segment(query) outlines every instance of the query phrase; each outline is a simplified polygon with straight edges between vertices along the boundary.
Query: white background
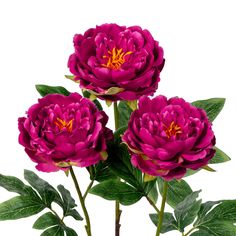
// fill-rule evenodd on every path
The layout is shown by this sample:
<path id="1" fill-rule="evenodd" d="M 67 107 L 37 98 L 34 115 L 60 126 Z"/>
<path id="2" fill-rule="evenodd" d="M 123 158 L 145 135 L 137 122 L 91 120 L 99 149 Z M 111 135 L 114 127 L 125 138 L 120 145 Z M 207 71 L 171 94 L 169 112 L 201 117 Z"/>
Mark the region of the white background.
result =
<path id="1" fill-rule="evenodd" d="M 17 118 L 24 115 L 29 106 L 36 102 L 39 96 L 34 88 L 35 84 L 61 85 L 72 91 L 79 91 L 78 85 L 64 78 L 63 74 L 68 74 L 67 59 L 73 51 L 72 37 L 76 33 L 82 33 L 88 28 L 107 22 L 112 22 L 127 26 L 139 25 L 150 30 L 154 37 L 163 47 L 165 52 L 166 64 L 161 75 L 161 80 L 157 94 L 164 94 L 169 97 L 178 95 L 189 101 L 214 97 L 225 97 L 227 101 L 223 111 L 214 123 L 214 129 L 217 139 L 217 145 L 231 156 L 232 161 L 227 163 L 215 166 L 217 173 L 210 173 L 202 171 L 194 176 L 187 178 L 194 190 L 202 189 L 202 201 L 222 199 L 236 199 L 235 181 L 236 175 L 235 141 L 236 127 L 235 91 L 236 63 L 236 18 L 234 0 L 219 1 L 215 0 L 177 0 L 115 1 L 103 0 L 97 1 L 63 0 L 0 0 L 0 74 L 1 78 L 0 93 L 0 132 L 0 173 L 15 176 L 22 178 L 24 169 L 34 170 L 34 164 L 29 159 L 18 142 Z M 121 236 L 149 236 L 155 234 L 155 228 L 149 219 L 148 214 L 154 211 L 144 199 L 136 204 L 129 207 L 123 207 Z M 114 204 L 92 195 L 86 200 L 91 217 L 93 236 L 113 236 Z M 34 236 L 41 235 L 39 231 L 32 229 L 32 225 L 37 217 L 13 221 L 0 222 L 0 235 L 19 235 Z M 72 196 L 76 196 L 71 180 L 66 178 L 62 172 L 52 173 L 37 173 L 55 186 L 62 183 L 71 190 Z M 85 170 L 77 168 L 76 172 L 83 189 L 88 185 L 88 176 Z M 83 223 L 70 220 L 70 226 L 77 229 L 80 236 L 85 236 Z M 0 202 L 15 196 L 0 188 Z M 110 119 L 109 126 L 113 128 L 113 118 L 111 109 L 107 109 Z M 173 231 L 166 235 L 181 235 Z"/>

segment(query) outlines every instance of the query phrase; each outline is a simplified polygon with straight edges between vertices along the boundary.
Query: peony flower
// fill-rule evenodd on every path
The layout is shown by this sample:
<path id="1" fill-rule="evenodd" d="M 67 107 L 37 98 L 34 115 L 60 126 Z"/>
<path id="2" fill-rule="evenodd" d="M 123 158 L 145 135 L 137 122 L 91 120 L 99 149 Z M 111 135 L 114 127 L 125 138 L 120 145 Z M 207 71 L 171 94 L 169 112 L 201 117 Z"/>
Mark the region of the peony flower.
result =
<path id="1" fill-rule="evenodd" d="M 209 161 L 214 155 L 215 152 L 213 148 L 215 144 L 215 137 L 210 123 L 204 110 L 194 107 L 183 99 L 175 97 L 168 100 L 165 96 L 158 96 L 151 100 L 147 97 L 140 98 L 138 108 L 132 114 L 128 124 L 128 128 L 122 138 L 123 142 L 127 143 L 131 156 L 131 163 L 145 173 L 154 176 L 160 176 L 167 180 L 175 178 L 179 179 L 185 175 L 187 169 L 195 170 L 207 165 Z"/>
<path id="2" fill-rule="evenodd" d="M 95 164 L 106 157 L 106 139 L 112 138 L 112 132 L 105 126 L 108 120 L 107 116 L 103 111 L 99 111 L 93 103 L 89 99 L 83 98 L 77 93 L 73 93 L 68 96 L 66 96 L 55 94 L 48 95 L 38 101 L 38 103 L 30 107 L 27 113 L 27 117 L 23 117 L 19 118 L 18 122 L 20 134 L 19 137 L 19 143 L 26 148 L 25 150 L 31 160 L 37 163 L 36 168 L 41 171 L 48 172 L 61 170 L 67 170 L 71 165 L 82 167 L 86 167 Z"/>
<path id="3" fill-rule="evenodd" d="M 74 76 L 73 81 L 80 81 L 80 87 L 89 91 L 99 97 L 103 99 L 114 101 L 119 100 L 135 100 L 144 95 L 153 95 L 157 88 L 160 80 L 159 75 L 164 65 L 163 51 L 158 42 L 154 40 L 152 36 L 148 30 L 143 30 L 138 26 L 127 27 L 114 24 L 104 24 L 88 30 L 82 35 L 77 33 L 74 37 L 74 44 L 75 52 L 69 57 L 68 66 L 71 72 Z"/>

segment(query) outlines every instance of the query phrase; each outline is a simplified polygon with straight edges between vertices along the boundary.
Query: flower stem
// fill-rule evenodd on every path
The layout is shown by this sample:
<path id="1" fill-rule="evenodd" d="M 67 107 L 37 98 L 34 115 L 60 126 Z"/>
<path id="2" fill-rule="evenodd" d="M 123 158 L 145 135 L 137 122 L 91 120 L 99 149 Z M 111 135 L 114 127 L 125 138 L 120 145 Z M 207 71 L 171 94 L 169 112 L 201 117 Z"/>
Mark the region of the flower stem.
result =
<path id="1" fill-rule="evenodd" d="M 115 100 L 114 105 L 114 115 L 115 125 L 115 129 L 116 131 L 119 127 L 119 114 L 117 102 Z"/>
<path id="2" fill-rule="evenodd" d="M 78 195 L 81 205 L 85 218 L 86 222 L 85 228 L 88 236 L 92 236 L 91 231 L 91 227 L 90 220 L 87 209 L 86 208 L 85 204 L 80 188 L 74 172 L 72 167 L 70 167 L 70 173 L 72 177 L 76 190 L 78 194 Z"/>
<path id="3" fill-rule="evenodd" d="M 146 197 L 146 198 L 150 204 L 155 210 L 157 213 L 158 215 L 160 212 L 160 211 L 152 200 L 147 196 Z"/>
<path id="4" fill-rule="evenodd" d="M 120 219 L 121 215 L 122 211 L 121 212 L 119 201 L 116 201 L 115 204 L 115 236 L 119 236 L 120 234 L 120 226 L 121 228 Z M 115 125 L 115 129 L 116 131 L 119 127 L 119 114 L 117 102 L 115 100 L 114 105 L 114 115 Z"/>
<path id="5" fill-rule="evenodd" d="M 55 216 L 59 219 L 61 224 L 64 226 L 65 226 L 64 221 L 64 215 L 61 219 L 60 217 L 55 210 L 52 209 L 52 207 L 48 207 Z"/>
<path id="6" fill-rule="evenodd" d="M 91 181 L 86 190 L 86 191 L 83 196 L 84 202 L 85 200 L 85 199 L 87 196 L 89 191 L 93 185 L 94 181 L 95 180 L 91 180 Z"/>
<path id="7" fill-rule="evenodd" d="M 156 234 L 156 236 L 159 236 L 161 231 L 161 228 L 163 220 L 165 206 L 167 195 L 168 186 L 168 182 L 166 181 L 164 181 L 164 183 L 162 201 L 160 212 L 158 218 L 159 218 Z"/>

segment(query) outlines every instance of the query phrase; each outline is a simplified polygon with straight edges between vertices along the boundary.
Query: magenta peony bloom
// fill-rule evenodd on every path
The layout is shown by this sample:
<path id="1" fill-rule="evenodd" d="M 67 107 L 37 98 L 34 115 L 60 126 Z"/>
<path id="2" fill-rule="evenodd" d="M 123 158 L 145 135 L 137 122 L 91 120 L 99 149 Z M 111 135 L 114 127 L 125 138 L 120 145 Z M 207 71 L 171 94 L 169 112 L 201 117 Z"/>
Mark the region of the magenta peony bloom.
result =
<path id="1" fill-rule="evenodd" d="M 210 123 L 204 110 L 197 108 L 180 98 L 175 97 L 168 100 L 165 96 L 158 96 L 151 100 L 147 97 L 140 98 L 139 103 L 139 108 L 132 113 L 127 130 L 121 139 L 128 145 L 130 151 L 132 164 L 146 173 L 153 176 L 160 176 L 167 180 L 175 178 L 179 179 L 184 176 L 188 168 L 195 170 L 207 165 L 208 161 L 213 157 L 215 152 L 213 148 L 215 144 L 215 137 Z"/>
<path id="2" fill-rule="evenodd" d="M 105 126 L 108 120 L 107 116 L 103 111 L 99 111 L 93 103 L 89 99 L 83 98 L 78 93 L 73 93 L 68 96 L 66 96 L 55 94 L 48 95 L 38 101 L 38 103 L 30 107 L 27 113 L 27 117 L 23 117 L 19 118 L 18 123 L 20 132 L 19 139 L 19 143 L 25 147 L 25 150 L 31 160 L 37 163 L 36 168 L 41 171 L 48 172 L 61 170 L 67 170 L 69 166 L 75 165 L 73 166 L 86 167 L 95 164 L 106 157 L 106 139 L 112 138 L 112 132 Z"/>
<path id="3" fill-rule="evenodd" d="M 80 87 L 83 89 L 91 90 L 95 95 L 103 99 L 115 101 L 118 100 L 135 100 L 144 95 L 153 95 L 157 88 L 160 80 L 159 75 L 164 65 L 163 50 L 153 38 L 148 30 L 143 30 L 137 26 L 127 27 L 114 24 L 104 24 L 88 30 L 83 35 L 79 34 L 74 36 L 74 42 L 75 52 L 69 57 L 68 66 L 72 74 L 75 75 L 74 80 L 80 82 Z"/>

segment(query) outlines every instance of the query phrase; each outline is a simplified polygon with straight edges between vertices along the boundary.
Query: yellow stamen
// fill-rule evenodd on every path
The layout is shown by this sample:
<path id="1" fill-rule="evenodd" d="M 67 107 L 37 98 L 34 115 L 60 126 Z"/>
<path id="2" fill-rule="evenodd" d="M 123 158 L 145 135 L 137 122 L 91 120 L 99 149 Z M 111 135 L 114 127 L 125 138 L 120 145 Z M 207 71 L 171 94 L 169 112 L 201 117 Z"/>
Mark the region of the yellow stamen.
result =
<path id="1" fill-rule="evenodd" d="M 55 122 L 54 122 L 57 127 L 58 125 L 59 130 L 63 130 L 61 129 L 66 128 L 68 132 L 72 132 L 73 123 L 73 119 L 72 119 L 68 122 L 59 118 L 57 118 Z"/>
<path id="2" fill-rule="evenodd" d="M 101 65 L 107 68 L 117 70 L 121 68 L 121 67 L 125 62 L 125 58 L 126 56 L 131 54 L 133 52 L 129 51 L 125 53 L 122 48 L 120 49 L 118 49 L 114 47 L 112 50 L 113 51 L 108 51 L 109 56 L 105 55 L 104 54 L 103 58 L 107 58 L 108 60 L 106 64 L 103 64 Z"/>
<path id="3" fill-rule="evenodd" d="M 170 137 L 175 136 L 178 134 L 182 133 L 181 129 L 182 128 L 178 125 L 174 123 L 176 122 L 172 121 L 169 127 L 165 129 L 165 132 L 168 138 L 172 138 Z M 165 124 L 164 126 L 166 127 Z"/>

